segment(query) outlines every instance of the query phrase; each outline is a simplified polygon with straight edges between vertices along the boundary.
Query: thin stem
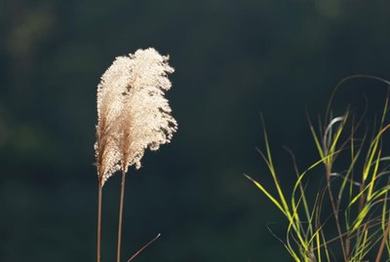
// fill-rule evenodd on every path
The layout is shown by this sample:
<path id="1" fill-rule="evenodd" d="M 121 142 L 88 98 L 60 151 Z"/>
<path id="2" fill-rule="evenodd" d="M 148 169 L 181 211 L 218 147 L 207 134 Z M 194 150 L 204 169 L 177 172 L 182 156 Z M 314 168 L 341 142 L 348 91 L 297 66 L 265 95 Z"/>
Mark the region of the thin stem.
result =
<path id="1" fill-rule="evenodd" d="M 127 262 L 131 262 L 134 259 L 148 247 L 158 239 L 161 235 L 160 232 L 156 237 L 151 240 L 143 246 L 127 260 Z"/>
<path id="2" fill-rule="evenodd" d="M 123 212 L 124 201 L 125 185 L 126 174 L 123 170 L 122 174 L 121 187 L 120 198 L 119 211 L 118 230 L 117 237 L 118 235 L 117 242 L 117 262 L 120 262 L 121 256 L 121 249 L 122 231 Z"/>
<path id="3" fill-rule="evenodd" d="M 331 167 L 330 165 L 326 165 L 326 173 L 327 187 L 330 200 L 333 213 L 338 233 L 344 260 L 346 262 L 348 261 L 348 255 L 346 252 L 345 244 L 343 238 L 343 236 L 340 224 L 339 215 L 339 211 L 331 189 L 331 183 L 330 181 Z"/>
<path id="4" fill-rule="evenodd" d="M 389 236 L 390 226 L 390 221 L 389 219 L 387 226 L 383 235 L 383 238 L 380 245 L 377 256 L 375 261 L 378 262 L 380 262 L 382 257 L 385 245 L 388 240 Z"/>
<path id="5" fill-rule="evenodd" d="M 100 262 L 101 260 L 101 235 L 102 228 L 101 224 L 102 220 L 101 218 L 102 210 L 102 197 L 103 193 L 102 191 L 103 187 L 98 182 L 98 205 L 97 224 L 97 253 L 96 258 L 97 256 L 97 262 Z"/>

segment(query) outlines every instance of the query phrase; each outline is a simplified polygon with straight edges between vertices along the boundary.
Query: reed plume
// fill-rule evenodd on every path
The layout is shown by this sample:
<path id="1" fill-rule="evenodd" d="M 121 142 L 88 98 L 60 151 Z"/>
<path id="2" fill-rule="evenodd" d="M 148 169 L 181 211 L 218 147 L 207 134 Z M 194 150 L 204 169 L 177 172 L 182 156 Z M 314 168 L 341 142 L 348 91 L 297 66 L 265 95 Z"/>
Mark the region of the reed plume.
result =
<path id="1" fill-rule="evenodd" d="M 101 78 L 97 92 L 97 104 L 98 122 L 96 127 L 97 139 L 95 146 L 95 152 L 97 167 L 99 192 L 98 197 L 98 226 L 97 261 L 100 262 L 101 216 L 102 188 L 107 180 L 117 171 L 122 170 L 122 178 L 120 199 L 118 231 L 117 261 L 120 261 L 120 254 L 125 177 L 129 167 L 134 165 L 138 170 L 141 166 L 141 161 L 146 149 L 158 150 L 160 145 L 169 143 L 173 135 L 177 130 L 177 122 L 172 116 L 168 100 L 163 96 L 171 87 L 171 83 L 167 76 L 175 70 L 167 64 L 170 57 L 160 55 L 155 49 L 149 48 L 144 50 L 138 50 L 133 54 L 117 57 Z"/>

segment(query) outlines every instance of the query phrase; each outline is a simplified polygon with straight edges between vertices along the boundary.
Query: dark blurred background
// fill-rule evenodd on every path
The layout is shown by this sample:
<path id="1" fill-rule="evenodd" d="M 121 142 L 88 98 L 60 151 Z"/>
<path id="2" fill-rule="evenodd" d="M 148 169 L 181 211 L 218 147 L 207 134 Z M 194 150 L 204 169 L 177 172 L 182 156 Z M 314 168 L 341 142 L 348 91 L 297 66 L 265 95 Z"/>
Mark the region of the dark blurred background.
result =
<path id="1" fill-rule="evenodd" d="M 242 174 L 248 174 L 271 186 L 271 181 L 256 149 L 263 146 L 260 112 L 264 115 L 282 184 L 287 190 L 294 178 L 290 161 L 281 147 L 287 145 L 295 152 L 301 169 L 317 158 L 308 127 L 306 112 L 315 119 L 323 113 L 331 91 L 341 78 L 356 73 L 367 73 L 390 79 L 390 1 L 291 0 L 287 1 L 259 0 L 134 1 L 116 0 L 109 1 L 59 0 L 34 1 L 20 0 L 0 0 L 0 261 L 95 261 L 96 198 L 96 174 L 93 149 L 96 118 L 96 86 L 101 75 L 116 56 L 151 46 L 171 57 L 170 64 L 177 70 L 172 76 L 173 88 L 168 95 L 180 128 L 172 143 L 155 153 L 147 152 L 140 172 L 131 171 L 127 181 L 123 254 L 128 257 L 159 232 L 163 236 L 135 261 L 286 261 L 290 260 L 282 245 L 268 232 L 267 226 L 283 239 L 285 219 Z M 121 176 L 115 176 L 105 185 L 103 261 L 114 261 L 119 182 Z M 348 83 L 336 100 L 341 109 L 350 103 L 359 104 L 365 96 L 370 106 L 382 105 L 385 90 L 382 83 L 366 80 L 356 80 Z"/>

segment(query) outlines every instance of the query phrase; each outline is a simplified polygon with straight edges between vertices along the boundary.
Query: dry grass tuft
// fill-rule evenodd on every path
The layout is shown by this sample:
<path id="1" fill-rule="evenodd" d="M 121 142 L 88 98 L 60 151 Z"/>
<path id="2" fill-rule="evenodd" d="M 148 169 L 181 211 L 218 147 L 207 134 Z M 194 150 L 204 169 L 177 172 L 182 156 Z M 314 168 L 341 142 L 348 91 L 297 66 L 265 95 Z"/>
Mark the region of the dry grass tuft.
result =
<path id="1" fill-rule="evenodd" d="M 171 110 L 168 101 L 163 95 L 172 87 L 167 75 L 174 72 L 173 68 L 168 65 L 169 56 L 161 56 L 153 47 L 143 50 L 139 50 L 128 56 L 117 57 L 113 63 L 103 75 L 98 86 L 97 98 L 98 123 L 96 128 L 97 132 L 97 140 L 95 146 L 96 158 L 99 180 L 102 186 L 116 171 L 121 170 L 127 172 L 129 166 L 135 165 L 139 169 L 145 149 L 157 150 L 161 144 L 169 143 L 177 128 L 177 123 L 171 114 Z"/>
<path id="2" fill-rule="evenodd" d="M 171 116 L 172 111 L 168 102 L 164 95 L 171 87 L 171 83 L 167 76 L 175 70 L 167 64 L 170 57 L 160 55 L 155 49 L 149 48 L 144 50 L 140 49 L 133 54 L 117 57 L 101 78 L 97 91 L 97 106 L 98 122 L 96 128 L 96 137 L 95 150 L 98 178 L 98 215 L 97 238 L 97 261 L 100 262 L 101 254 L 101 234 L 102 190 L 105 183 L 113 174 L 120 170 L 122 171 L 122 179 L 120 195 L 117 249 L 117 262 L 121 260 L 121 246 L 122 224 L 125 184 L 125 177 L 129 167 L 134 165 L 138 170 L 141 166 L 141 161 L 146 149 L 158 150 L 160 145 L 169 143 L 173 135 L 177 130 L 177 121 Z"/>

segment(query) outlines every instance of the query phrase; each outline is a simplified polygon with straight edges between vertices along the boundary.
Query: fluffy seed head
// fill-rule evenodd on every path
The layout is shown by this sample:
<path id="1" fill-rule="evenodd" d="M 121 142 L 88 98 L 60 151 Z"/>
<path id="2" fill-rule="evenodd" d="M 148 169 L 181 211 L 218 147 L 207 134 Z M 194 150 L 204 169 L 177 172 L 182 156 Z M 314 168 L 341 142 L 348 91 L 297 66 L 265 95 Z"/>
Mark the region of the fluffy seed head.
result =
<path id="1" fill-rule="evenodd" d="M 167 77 L 167 73 L 172 73 L 174 69 L 168 65 L 169 56 L 161 56 L 153 47 L 143 50 L 139 50 L 128 56 L 117 57 L 113 63 L 102 76 L 97 90 L 97 110 L 98 114 L 97 133 L 97 141 L 95 145 L 95 151 L 98 170 L 98 178 L 102 187 L 106 180 L 119 170 L 127 172 L 129 166 L 135 165 L 136 168 L 140 168 L 145 149 L 157 150 L 161 144 L 169 143 L 177 128 L 177 123 L 171 114 L 171 109 L 167 100 L 164 96 L 166 91 L 171 88 L 171 83 Z"/>

